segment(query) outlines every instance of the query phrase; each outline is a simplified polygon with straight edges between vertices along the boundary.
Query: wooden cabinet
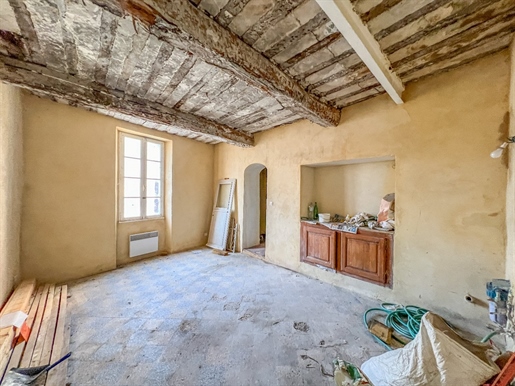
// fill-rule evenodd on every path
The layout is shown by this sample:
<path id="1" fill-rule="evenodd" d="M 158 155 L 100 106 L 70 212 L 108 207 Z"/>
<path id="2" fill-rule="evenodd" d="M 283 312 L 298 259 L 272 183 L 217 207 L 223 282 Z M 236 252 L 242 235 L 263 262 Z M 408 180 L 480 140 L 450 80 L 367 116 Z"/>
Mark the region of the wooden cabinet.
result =
<path id="1" fill-rule="evenodd" d="M 301 261 L 333 269 L 336 269 L 336 258 L 337 244 L 336 231 L 331 230 L 326 227 L 318 225 L 306 223 L 302 223 L 301 228 Z"/>
<path id="2" fill-rule="evenodd" d="M 358 234 L 339 232 L 338 239 L 338 261 L 337 268 L 339 272 L 379 284 L 386 285 L 390 284 L 391 245 L 392 235 L 388 233 L 363 230 L 359 229 Z"/>
<path id="3" fill-rule="evenodd" d="M 332 230 L 322 225 L 302 223 L 301 230 L 301 261 L 312 264 L 334 269 L 340 273 L 385 286 L 392 286 L 392 266 L 393 232 L 384 232 L 360 228 L 357 234 L 348 233 Z"/>

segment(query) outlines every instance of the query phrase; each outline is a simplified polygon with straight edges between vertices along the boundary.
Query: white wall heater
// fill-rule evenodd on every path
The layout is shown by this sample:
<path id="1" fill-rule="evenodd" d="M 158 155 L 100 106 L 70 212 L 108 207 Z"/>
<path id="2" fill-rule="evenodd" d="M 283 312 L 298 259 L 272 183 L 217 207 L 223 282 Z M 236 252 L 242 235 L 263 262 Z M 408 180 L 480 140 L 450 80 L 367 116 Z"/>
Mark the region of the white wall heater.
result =
<path id="1" fill-rule="evenodd" d="M 129 245 L 130 249 L 129 253 L 129 257 L 134 257 L 158 251 L 158 231 L 152 231 L 154 232 L 149 232 L 131 235 L 129 237 Z"/>

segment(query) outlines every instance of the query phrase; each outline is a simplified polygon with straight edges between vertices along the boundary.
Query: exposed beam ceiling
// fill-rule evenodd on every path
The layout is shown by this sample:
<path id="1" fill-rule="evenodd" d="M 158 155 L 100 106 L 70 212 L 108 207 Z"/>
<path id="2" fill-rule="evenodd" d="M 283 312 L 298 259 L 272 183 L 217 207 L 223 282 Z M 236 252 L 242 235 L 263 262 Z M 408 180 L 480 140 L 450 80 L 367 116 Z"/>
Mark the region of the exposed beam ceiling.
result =
<path id="1" fill-rule="evenodd" d="M 445 71 L 506 48 L 515 35 L 515 1 L 509 0 L 323 0 L 275 0 L 0 0 L 0 55 L 0 61 L 4 62 L 1 79 L 20 85 L 36 95 L 79 106 L 134 123 L 208 143 L 230 142 L 249 146 L 252 134 L 305 118 L 326 125 L 338 124 L 339 110 L 389 91 L 399 103 L 403 85 Z"/>
<path id="2" fill-rule="evenodd" d="M 350 0 L 316 0 L 319 5 L 330 18 L 338 29 L 384 89 L 397 104 L 403 104 L 402 93 L 404 89 L 402 81 L 392 69 L 388 59 L 381 49 L 379 43 L 370 32 L 363 22 L 360 16 L 356 13 Z"/>
<path id="3" fill-rule="evenodd" d="M 187 0 L 176 0 L 172 1 L 160 0 L 149 2 L 138 0 L 92 0 L 95 4 L 118 14 L 128 13 L 148 26 L 151 33 L 168 42 L 174 46 L 192 53 L 197 57 L 208 63 L 228 71 L 252 85 L 263 90 L 271 95 L 285 108 L 304 118 L 308 119 L 323 126 L 335 126 L 339 124 L 340 118 L 340 110 L 324 103 L 307 92 L 293 79 L 287 75 L 274 64 L 240 39 L 235 34 L 221 26 L 194 6 Z"/>
<path id="4" fill-rule="evenodd" d="M 253 135 L 211 121 L 195 115 L 186 113 L 118 91 L 107 88 L 99 84 L 87 83 L 72 75 L 65 75 L 56 71 L 40 65 L 27 63 L 17 59 L 0 54 L 0 80 L 29 89 L 39 95 L 43 94 L 69 103 L 76 106 L 104 113 L 106 109 L 120 114 L 119 118 L 127 120 L 136 119 L 142 122 L 147 121 L 157 125 L 165 125 L 170 133 L 180 132 L 185 130 L 215 139 L 222 139 L 231 144 L 248 147 L 254 145 Z"/>

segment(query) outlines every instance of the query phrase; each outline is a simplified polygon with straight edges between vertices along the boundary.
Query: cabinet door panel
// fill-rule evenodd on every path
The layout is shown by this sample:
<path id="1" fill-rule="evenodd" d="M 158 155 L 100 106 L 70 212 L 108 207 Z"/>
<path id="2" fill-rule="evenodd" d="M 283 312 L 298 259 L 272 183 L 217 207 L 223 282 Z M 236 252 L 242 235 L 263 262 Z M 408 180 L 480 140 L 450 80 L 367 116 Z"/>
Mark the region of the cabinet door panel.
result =
<path id="1" fill-rule="evenodd" d="M 347 234 L 340 234 L 340 264 L 339 271 L 380 283 L 386 283 L 385 271 L 386 269 L 386 240 L 383 238 L 359 235 Z"/>
<path id="2" fill-rule="evenodd" d="M 336 268 L 336 232 L 326 229 L 322 229 L 316 226 L 304 225 L 302 231 L 302 239 L 303 245 L 301 246 L 302 252 L 302 261 L 319 265 L 334 269 Z"/>

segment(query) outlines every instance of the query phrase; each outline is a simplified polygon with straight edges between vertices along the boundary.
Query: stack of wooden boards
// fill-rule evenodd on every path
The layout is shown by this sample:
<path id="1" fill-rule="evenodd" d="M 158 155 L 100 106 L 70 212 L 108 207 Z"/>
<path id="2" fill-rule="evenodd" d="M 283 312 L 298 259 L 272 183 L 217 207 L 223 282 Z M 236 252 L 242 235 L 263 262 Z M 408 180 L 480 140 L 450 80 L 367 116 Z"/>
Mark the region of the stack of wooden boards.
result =
<path id="1" fill-rule="evenodd" d="M 26 280 L 18 286 L 0 312 L 0 316 L 19 311 L 29 314 L 26 323 L 31 330 L 28 340 L 18 344 L 13 348 L 13 340 L 18 339 L 19 331 L 15 331 L 12 327 L 0 329 L 0 383 L 8 370 L 14 367 L 33 367 L 46 365 L 57 360 L 66 354 L 69 350 L 70 328 L 69 318 L 67 316 L 67 285 L 59 286 L 47 284 L 36 287 L 36 280 Z M 44 380 L 38 380 L 38 385 L 57 386 L 62 386 L 66 384 L 67 366 L 66 361 L 50 371 Z"/>

